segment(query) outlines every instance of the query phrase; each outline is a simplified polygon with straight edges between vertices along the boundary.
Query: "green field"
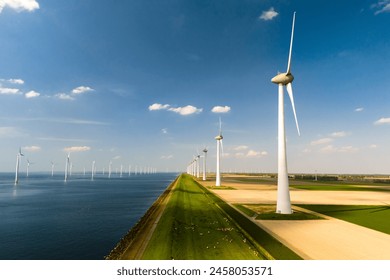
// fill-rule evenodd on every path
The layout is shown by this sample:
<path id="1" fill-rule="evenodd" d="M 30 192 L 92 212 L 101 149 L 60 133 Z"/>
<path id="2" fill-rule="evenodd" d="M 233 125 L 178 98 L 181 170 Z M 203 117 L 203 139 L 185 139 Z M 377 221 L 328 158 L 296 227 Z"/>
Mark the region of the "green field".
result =
<path id="1" fill-rule="evenodd" d="M 390 205 L 377 206 L 341 205 L 298 205 L 301 207 L 339 219 L 347 221 L 356 224 L 379 231 L 390 234 Z"/>
<path id="2" fill-rule="evenodd" d="M 265 259 L 257 248 L 226 214 L 222 211 L 196 182 L 190 176 L 182 174 L 179 179 L 176 187 L 173 191 L 172 195 L 152 237 L 143 255 L 142 259 L 190 259 L 194 260 L 199 259 Z"/>
<path id="3" fill-rule="evenodd" d="M 314 185 L 291 185 L 292 188 L 317 191 L 374 191 L 385 192 L 389 192 L 389 190 L 381 188 L 369 187 L 360 186 L 348 185 L 342 185 L 344 184 L 338 185 L 327 185 L 318 184 Z"/>
<path id="4" fill-rule="evenodd" d="M 176 187 L 173 191 L 166 208 L 144 252 L 142 259 L 189 259 L 193 260 L 200 259 L 235 259 L 239 260 L 252 259 L 302 259 L 297 255 L 231 206 L 216 196 L 186 174 L 182 174 L 178 180 Z"/>

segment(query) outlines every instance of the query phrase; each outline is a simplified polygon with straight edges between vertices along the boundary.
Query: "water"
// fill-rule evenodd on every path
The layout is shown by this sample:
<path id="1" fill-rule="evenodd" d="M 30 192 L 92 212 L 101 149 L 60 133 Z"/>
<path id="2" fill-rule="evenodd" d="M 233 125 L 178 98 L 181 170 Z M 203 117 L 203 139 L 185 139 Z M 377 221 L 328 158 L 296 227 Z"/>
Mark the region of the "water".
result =
<path id="1" fill-rule="evenodd" d="M 113 175 L 111 179 L 97 174 L 92 182 L 89 176 L 74 175 L 65 182 L 63 175 L 39 174 L 30 174 L 29 178 L 23 178 L 22 174 L 18 185 L 14 186 L 14 174 L 8 173 L 0 173 L 0 259 L 7 260 L 23 259 L 28 260 L 94 260 L 103 259 L 117 243 L 139 219 L 172 181 L 176 178 L 177 174 L 167 173 L 144 175 L 125 175 L 121 178 L 117 175 Z"/>

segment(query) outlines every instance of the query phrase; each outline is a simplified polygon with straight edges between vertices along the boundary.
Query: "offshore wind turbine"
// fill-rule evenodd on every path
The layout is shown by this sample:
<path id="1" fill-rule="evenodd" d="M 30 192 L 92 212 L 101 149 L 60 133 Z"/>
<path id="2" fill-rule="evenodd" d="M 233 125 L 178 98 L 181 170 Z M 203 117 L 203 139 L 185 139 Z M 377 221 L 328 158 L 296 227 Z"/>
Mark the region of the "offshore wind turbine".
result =
<path id="1" fill-rule="evenodd" d="M 16 162 L 15 180 L 15 185 L 18 184 L 19 167 L 21 158 L 21 156 L 25 156 L 24 155 L 23 153 L 22 155 L 21 148 L 19 148 L 19 152 L 17 153 Z"/>
<path id="2" fill-rule="evenodd" d="M 65 176 L 64 180 L 66 183 L 69 174 L 70 162 L 70 153 L 68 153 L 66 161 L 65 170 Z"/>
<path id="3" fill-rule="evenodd" d="M 51 161 L 51 175 L 53 178 L 54 174 L 54 165 L 55 165 L 53 161 Z"/>
<path id="4" fill-rule="evenodd" d="M 29 177 L 29 168 L 30 164 L 32 164 L 29 160 L 28 158 L 27 160 L 27 164 L 26 173 L 26 177 Z"/>
<path id="5" fill-rule="evenodd" d="M 293 41 L 295 20 L 295 11 L 293 17 L 290 45 L 287 67 L 287 73 L 280 73 L 271 79 L 272 82 L 278 85 L 278 180 L 277 203 L 276 213 L 285 214 L 292 214 L 291 206 L 287 166 L 286 145 L 285 127 L 284 104 L 284 94 L 283 90 L 285 85 L 290 98 L 295 119 L 298 135 L 300 134 L 295 108 L 293 96 L 292 83 L 294 77 L 291 72 L 291 61 Z"/>
<path id="6" fill-rule="evenodd" d="M 222 127 L 221 120 L 219 117 L 219 136 L 218 134 L 215 138 L 216 141 L 217 139 L 217 151 L 216 170 L 216 186 L 220 186 L 221 185 L 220 170 L 220 163 L 221 149 L 223 154 L 223 147 L 222 138 L 223 140 L 222 131 Z"/>
<path id="7" fill-rule="evenodd" d="M 108 179 L 109 178 L 111 178 L 112 165 L 112 161 L 109 162 Z"/>
<path id="8" fill-rule="evenodd" d="M 93 181 L 94 180 L 95 166 L 95 161 L 92 161 L 91 174 L 91 180 Z"/>

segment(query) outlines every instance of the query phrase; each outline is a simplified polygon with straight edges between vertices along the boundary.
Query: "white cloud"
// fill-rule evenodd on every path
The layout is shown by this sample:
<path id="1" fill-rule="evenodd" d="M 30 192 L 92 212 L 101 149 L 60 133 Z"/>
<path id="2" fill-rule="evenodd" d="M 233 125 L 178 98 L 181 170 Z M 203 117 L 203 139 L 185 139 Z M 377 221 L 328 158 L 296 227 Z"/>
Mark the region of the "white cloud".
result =
<path id="1" fill-rule="evenodd" d="M 378 146 L 376 144 L 372 144 L 368 147 L 371 149 L 376 149 Z"/>
<path id="2" fill-rule="evenodd" d="M 37 146 L 26 146 L 22 148 L 24 151 L 33 152 L 37 152 L 41 150 L 41 147 Z"/>
<path id="3" fill-rule="evenodd" d="M 162 130 L 161 128 L 161 132 L 164 134 L 168 134 L 168 132 L 167 128 L 163 128 Z"/>
<path id="4" fill-rule="evenodd" d="M 243 145 L 239 145 L 241 146 L 238 146 L 234 148 L 232 149 L 236 151 L 241 151 L 246 150 L 250 147 Z"/>
<path id="5" fill-rule="evenodd" d="M 34 98 L 40 96 L 40 93 L 34 91 L 30 91 L 26 93 L 25 96 L 27 98 Z"/>
<path id="6" fill-rule="evenodd" d="M 63 93 L 59 93 L 54 96 L 62 100 L 75 100 L 75 98 L 67 94 Z"/>
<path id="7" fill-rule="evenodd" d="M 73 147 L 68 147 L 64 148 L 64 151 L 69 152 L 80 152 L 89 151 L 91 148 L 88 146 L 71 146 Z"/>
<path id="8" fill-rule="evenodd" d="M 327 153 L 337 153 L 335 152 L 344 153 L 353 153 L 358 151 L 359 149 L 355 147 L 351 146 L 335 147 L 332 145 L 328 145 L 320 149 L 320 152 Z"/>
<path id="9" fill-rule="evenodd" d="M 171 106 L 168 104 L 163 105 L 158 103 L 155 103 L 153 104 L 148 107 L 149 111 L 160 110 L 167 109 Z"/>
<path id="10" fill-rule="evenodd" d="M 10 88 L 6 88 L 0 87 L 0 95 L 11 95 L 20 94 L 22 93 L 18 90 L 20 89 Z"/>
<path id="11" fill-rule="evenodd" d="M 226 113 L 230 111 L 231 109 L 231 107 L 227 106 L 216 106 L 214 107 L 213 107 L 211 111 L 214 113 Z"/>
<path id="12" fill-rule="evenodd" d="M 275 11 L 273 7 L 272 7 L 267 11 L 263 11 L 259 18 L 260 19 L 264 20 L 265 21 L 271 20 L 277 16 L 278 16 L 278 12 Z"/>
<path id="13" fill-rule="evenodd" d="M 161 159 L 165 159 L 168 160 L 173 158 L 173 155 L 171 155 L 163 156 L 165 155 L 161 156 Z"/>
<path id="14" fill-rule="evenodd" d="M 357 112 L 361 112 L 365 109 L 362 107 L 358 107 L 360 108 L 357 108 L 353 111 Z"/>
<path id="15" fill-rule="evenodd" d="M 191 105 L 188 105 L 184 107 L 170 108 L 167 110 L 172 111 L 181 115 L 188 115 L 201 113 L 204 110 L 201 108 L 197 108 Z"/>
<path id="16" fill-rule="evenodd" d="M 322 138 L 311 142 L 310 145 L 314 146 L 317 145 L 326 144 L 331 142 L 334 140 L 331 138 Z"/>
<path id="17" fill-rule="evenodd" d="M 72 94 L 75 95 L 82 94 L 88 92 L 93 91 L 95 90 L 87 86 L 80 86 L 72 90 Z"/>
<path id="18" fill-rule="evenodd" d="M 264 151 L 258 152 L 253 150 L 249 150 L 247 154 L 246 153 L 246 157 L 260 157 L 268 155 L 268 152 Z"/>
<path id="19" fill-rule="evenodd" d="M 381 13 L 390 12 L 390 0 L 381 0 L 376 4 L 374 4 L 370 7 L 376 10 L 375 13 L 375 15 L 377 15 Z"/>
<path id="20" fill-rule="evenodd" d="M 373 123 L 376 125 L 389 124 L 390 124 L 390 118 L 381 118 Z"/>
<path id="21" fill-rule="evenodd" d="M 338 131 L 340 132 L 335 132 L 331 134 L 332 137 L 337 138 L 345 137 L 347 134 L 345 131 Z"/>
<path id="22" fill-rule="evenodd" d="M 39 9 L 39 3 L 35 0 L 0 0 L 0 12 L 5 8 L 7 7 L 12 9 L 18 12 L 24 11 L 28 11 L 31 12 L 37 9 Z"/>
<path id="23" fill-rule="evenodd" d="M 0 138 L 11 138 L 25 136 L 25 134 L 19 131 L 17 128 L 13 127 L 0 127 Z"/>
<path id="24" fill-rule="evenodd" d="M 21 85 L 25 83 L 24 82 L 22 79 L 10 79 L 6 80 L 6 81 L 12 84 L 17 84 Z"/>
<path id="25" fill-rule="evenodd" d="M 121 157 L 122 156 L 118 155 L 112 158 L 113 160 L 117 160 L 121 158 Z"/>

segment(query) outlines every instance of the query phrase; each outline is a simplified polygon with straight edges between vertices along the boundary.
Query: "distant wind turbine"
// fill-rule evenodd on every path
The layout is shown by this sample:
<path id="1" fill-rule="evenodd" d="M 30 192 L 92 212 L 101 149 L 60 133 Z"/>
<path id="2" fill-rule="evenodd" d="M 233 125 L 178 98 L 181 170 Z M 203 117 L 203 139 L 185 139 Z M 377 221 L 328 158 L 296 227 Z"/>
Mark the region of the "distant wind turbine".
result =
<path id="1" fill-rule="evenodd" d="M 112 161 L 109 162 L 108 179 L 109 178 L 111 178 L 112 165 Z"/>
<path id="2" fill-rule="evenodd" d="M 219 136 L 218 134 L 215 138 L 216 141 L 217 139 L 217 152 L 216 171 L 216 186 L 220 186 L 221 184 L 220 167 L 220 163 L 221 149 L 223 154 L 223 147 L 222 138 L 223 140 L 222 131 L 222 126 L 221 119 L 219 119 Z"/>
<path id="3" fill-rule="evenodd" d="M 66 182 L 69 174 L 70 160 L 70 154 L 69 152 L 66 159 L 65 172 L 65 177 L 64 181 Z"/>
<path id="4" fill-rule="evenodd" d="M 30 159 L 27 159 L 27 164 L 26 173 L 26 177 L 29 177 L 29 168 L 30 164 L 34 164 L 28 160 Z"/>
<path id="5" fill-rule="evenodd" d="M 295 18 L 295 11 L 293 17 L 290 45 L 287 69 L 287 73 L 281 73 L 274 77 L 271 81 L 278 85 L 278 156 L 278 180 L 277 203 L 276 213 L 285 214 L 292 214 L 291 206 L 287 166 L 286 146 L 285 127 L 284 104 L 284 95 L 283 88 L 285 85 L 290 98 L 295 119 L 298 135 L 300 134 L 295 108 L 293 96 L 292 81 L 295 79 L 291 73 L 291 61 L 293 41 Z"/>
<path id="6" fill-rule="evenodd" d="M 51 163 L 51 175 L 53 178 L 54 174 L 54 166 L 55 164 L 52 160 Z"/>
<path id="7" fill-rule="evenodd" d="M 92 161 L 91 174 L 91 180 L 93 181 L 94 180 L 95 166 L 95 161 Z"/>
<path id="8" fill-rule="evenodd" d="M 21 156 L 25 156 L 24 155 L 23 153 L 22 155 L 21 148 L 19 148 L 19 152 L 17 153 L 16 162 L 15 180 L 15 185 L 18 184 L 19 167 L 21 158 Z"/>
<path id="9" fill-rule="evenodd" d="M 203 163 L 203 181 L 206 181 L 206 161 L 207 153 L 208 151 L 206 147 L 203 150 L 204 154 Z"/>

